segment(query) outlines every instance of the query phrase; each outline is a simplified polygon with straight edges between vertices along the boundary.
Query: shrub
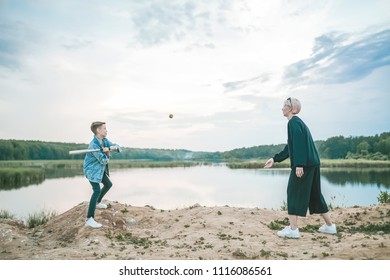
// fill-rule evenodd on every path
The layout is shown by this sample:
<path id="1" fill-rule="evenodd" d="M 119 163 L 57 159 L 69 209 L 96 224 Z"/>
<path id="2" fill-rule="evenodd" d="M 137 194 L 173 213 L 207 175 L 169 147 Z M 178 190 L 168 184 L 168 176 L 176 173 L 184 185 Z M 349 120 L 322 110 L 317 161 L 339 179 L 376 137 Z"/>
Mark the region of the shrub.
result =
<path id="1" fill-rule="evenodd" d="M 380 193 L 378 197 L 377 198 L 379 203 L 383 204 L 388 203 L 390 203 L 390 194 L 386 191 L 382 192 L 381 190 Z"/>

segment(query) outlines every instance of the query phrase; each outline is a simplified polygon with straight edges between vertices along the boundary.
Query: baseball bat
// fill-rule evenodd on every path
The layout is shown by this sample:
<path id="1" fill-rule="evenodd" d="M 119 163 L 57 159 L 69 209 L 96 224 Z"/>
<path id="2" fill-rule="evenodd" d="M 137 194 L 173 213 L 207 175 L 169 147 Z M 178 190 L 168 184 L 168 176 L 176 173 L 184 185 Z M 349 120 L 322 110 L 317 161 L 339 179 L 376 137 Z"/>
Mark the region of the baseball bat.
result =
<path id="1" fill-rule="evenodd" d="M 92 152 L 97 152 L 102 150 L 100 149 L 83 149 L 79 150 L 75 150 L 69 151 L 70 156 L 71 155 L 84 154 Z"/>

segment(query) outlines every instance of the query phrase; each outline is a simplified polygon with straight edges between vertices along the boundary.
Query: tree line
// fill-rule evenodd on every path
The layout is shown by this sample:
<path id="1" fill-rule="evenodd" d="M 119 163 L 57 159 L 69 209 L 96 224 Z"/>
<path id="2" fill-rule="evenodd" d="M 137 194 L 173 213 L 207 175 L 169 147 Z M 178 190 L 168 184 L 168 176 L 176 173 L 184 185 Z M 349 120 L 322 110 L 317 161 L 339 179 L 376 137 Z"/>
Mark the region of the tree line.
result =
<path id="1" fill-rule="evenodd" d="M 379 135 L 372 136 L 348 137 L 346 138 L 342 136 L 333 137 L 328 139 L 319 145 L 319 152 L 322 158 L 335 159 L 344 159 L 342 158 L 356 159 L 360 158 L 376 160 L 390 160 L 390 132 L 386 132 Z"/>
<path id="2" fill-rule="evenodd" d="M 198 152 L 182 149 L 155 149 L 125 148 L 122 153 L 114 154 L 115 158 L 119 159 L 153 161 L 210 161 L 217 162 L 242 161 L 256 159 L 263 159 L 268 158 L 279 152 L 284 148 L 285 144 L 279 144 L 277 145 L 263 145 L 247 148 L 245 147 L 223 152 Z M 340 136 L 332 137 L 326 140 L 315 141 L 319 153 L 321 158 L 332 159 L 356 159 L 360 158 L 376 160 L 390 160 L 390 132 L 386 132 L 379 135 L 370 136 L 348 137 Z M 72 143 L 52 142 L 25 140 L 0 140 L 0 160 L 47 160 L 70 159 L 83 159 L 85 155 L 69 155 L 69 150 L 85 149 L 89 145 L 80 143 Z"/>

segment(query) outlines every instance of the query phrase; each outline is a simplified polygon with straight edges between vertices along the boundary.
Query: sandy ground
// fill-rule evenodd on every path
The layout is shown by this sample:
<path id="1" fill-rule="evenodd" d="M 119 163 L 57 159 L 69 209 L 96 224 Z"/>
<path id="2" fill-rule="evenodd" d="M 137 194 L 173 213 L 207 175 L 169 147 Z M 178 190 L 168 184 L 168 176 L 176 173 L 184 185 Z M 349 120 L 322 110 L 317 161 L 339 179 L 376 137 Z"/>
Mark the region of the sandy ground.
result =
<path id="1" fill-rule="evenodd" d="M 390 260 L 390 238 L 389 234 L 390 212 L 390 203 L 367 207 L 337 208 L 332 210 L 332 216 L 340 231 L 335 235 L 328 235 L 317 232 L 318 227 L 323 224 L 319 214 L 300 219 L 301 239 L 280 238 L 276 236 L 277 227 L 283 227 L 286 222 L 287 213 L 283 211 L 254 208 L 237 208 L 225 206 L 217 207 L 204 207 L 197 204 L 188 208 L 166 211 L 147 206 L 137 207 L 111 201 L 105 201 L 110 207 L 103 210 L 97 209 L 95 219 L 104 225 L 98 230 L 83 225 L 88 204 L 84 202 L 55 217 L 46 224 L 32 229 L 27 229 L 21 221 L 0 218 L 0 259 L 75 260 L 87 259 L 128 260 L 148 260 L 173 259 L 196 260 L 200 259 L 211 260 L 256 259 L 282 260 L 286 259 L 309 260 L 325 259 L 366 260 Z"/>

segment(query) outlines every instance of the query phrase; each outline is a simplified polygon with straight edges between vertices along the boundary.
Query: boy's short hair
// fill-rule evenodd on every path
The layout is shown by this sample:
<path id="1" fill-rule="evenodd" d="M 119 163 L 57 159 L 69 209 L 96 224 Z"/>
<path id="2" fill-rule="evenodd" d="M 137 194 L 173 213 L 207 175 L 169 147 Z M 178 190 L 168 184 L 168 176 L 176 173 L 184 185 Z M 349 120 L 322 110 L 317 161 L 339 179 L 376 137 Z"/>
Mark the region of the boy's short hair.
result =
<path id="1" fill-rule="evenodd" d="M 91 131 L 95 134 L 97 133 L 97 129 L 103 125 L 105 124 L 105 122 L 97 121 L 95 122 L 93 122 L 90 127 Z"/>

